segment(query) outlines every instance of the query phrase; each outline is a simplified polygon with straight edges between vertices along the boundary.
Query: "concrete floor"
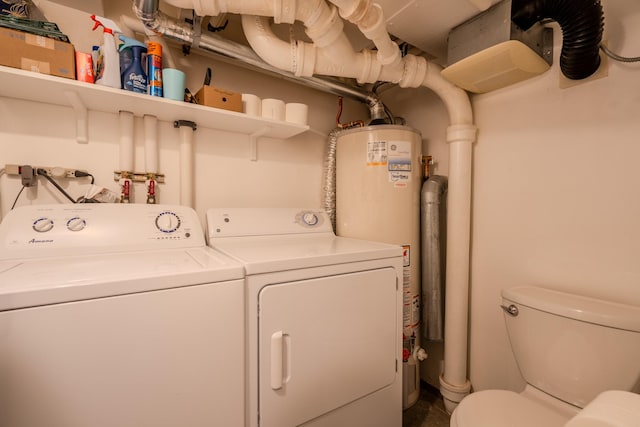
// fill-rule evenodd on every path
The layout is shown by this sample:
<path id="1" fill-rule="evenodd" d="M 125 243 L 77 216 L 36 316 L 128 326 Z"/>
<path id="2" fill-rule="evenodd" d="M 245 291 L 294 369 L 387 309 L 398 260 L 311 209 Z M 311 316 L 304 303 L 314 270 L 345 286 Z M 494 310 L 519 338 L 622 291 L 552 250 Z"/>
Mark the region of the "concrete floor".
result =
<path id="1" fill-rule="evenodd" d="M 403 427 L 449 427 L 450 416 L 446 412 L 440 393 L 437 389 L 423 382 L 421 384 L 421 391 L 419 400 L 411 407 L 403 412 Z"/>

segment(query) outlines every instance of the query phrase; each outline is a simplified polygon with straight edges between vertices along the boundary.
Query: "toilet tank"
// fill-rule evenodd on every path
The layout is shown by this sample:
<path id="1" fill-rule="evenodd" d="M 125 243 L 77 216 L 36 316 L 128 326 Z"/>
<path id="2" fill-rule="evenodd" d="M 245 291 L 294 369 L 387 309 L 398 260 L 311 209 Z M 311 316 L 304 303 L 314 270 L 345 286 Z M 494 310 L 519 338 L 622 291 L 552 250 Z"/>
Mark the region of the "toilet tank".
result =
<path id="1" fill-rule="evenodd" d="M 601 392 L 607 390 L 624 390 L 640 393 L 640 307 L 611 302 L 537 287 L 526 286 L 502 290 L 502 301 L 507 329 L 512 349 L 520 371 L 527 383 L 561 400 L 582 408 Z"/>

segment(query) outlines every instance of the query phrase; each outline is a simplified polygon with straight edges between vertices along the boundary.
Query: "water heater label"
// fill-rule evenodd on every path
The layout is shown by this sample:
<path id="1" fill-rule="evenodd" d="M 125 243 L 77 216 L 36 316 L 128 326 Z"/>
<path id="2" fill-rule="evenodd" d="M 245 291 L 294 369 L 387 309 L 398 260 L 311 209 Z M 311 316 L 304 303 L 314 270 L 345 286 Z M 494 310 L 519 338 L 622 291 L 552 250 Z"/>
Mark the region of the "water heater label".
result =
<path id="1" fill-rule="evenodd" d="M 408 141 L 389 141 L 388 160 L 388 169 L 389 181 L 396 187 L 406 187 L 411 180 L 412 163 L 411 160 L 411 143 Z"/>
<path id="2" fill-rule="evenodd" d="M 387 141 L 367 141 L 367 166 L 386 166 L 388 157 L 387 148 Z"/>

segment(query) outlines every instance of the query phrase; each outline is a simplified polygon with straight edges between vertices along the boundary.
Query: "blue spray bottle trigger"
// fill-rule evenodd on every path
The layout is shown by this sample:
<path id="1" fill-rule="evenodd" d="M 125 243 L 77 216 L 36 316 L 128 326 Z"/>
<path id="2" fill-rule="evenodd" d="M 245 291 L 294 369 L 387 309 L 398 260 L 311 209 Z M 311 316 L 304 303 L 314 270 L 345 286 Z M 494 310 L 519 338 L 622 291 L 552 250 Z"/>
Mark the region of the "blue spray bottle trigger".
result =
<path id="1" fill-rule="evenodd" d="M 123 43 L 119 49 L 120 53 L 122 88 L 131 91 L 139 93 L 146 93 L 147 89 L 147 75 L 143 67 L 142 57 L 146 52 L 146 45 L 138 40 L 130 38 L 120 34 L 120 39 Z"/>

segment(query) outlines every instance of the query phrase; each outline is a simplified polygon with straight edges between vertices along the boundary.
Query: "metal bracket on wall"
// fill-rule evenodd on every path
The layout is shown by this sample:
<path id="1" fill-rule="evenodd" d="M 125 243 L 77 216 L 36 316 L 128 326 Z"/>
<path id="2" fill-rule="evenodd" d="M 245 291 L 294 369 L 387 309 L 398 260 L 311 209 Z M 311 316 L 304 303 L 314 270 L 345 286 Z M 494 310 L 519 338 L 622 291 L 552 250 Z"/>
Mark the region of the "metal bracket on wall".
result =
<path id="1" fill-rule="evenodd" d="M 271 128 L 269 127 L 265 127 L 249 135 L 250 139 L 251 149 L 251 161 L 257 161 L 257 141 L 259 137 L 263 136 L 269 132 Z"/>
<path id="2" fill-rule="evenodd" d="M 126 178 L 130 179 L 134 182 L 146 182 L 149 178 L 149 174 L 145 173 L 136 172 L 130 173 L 126 173 Z M 154 178 L 157 183 L 165 183 L 165 178 L 164 174 L 154 174 Z M 122 176 L 123 172 L 121 171 L 114 171 L 114 181 L 119 182 L 121 178 L 125 178 Z"/>
<path id="3" fill-rule="evenodd" d="M 67 90 L 63 92 L 75 112 L 76 118 L 76 140 L 80 143 L 88 143 L 88 129 L 87 108 L 82 101 L 79 95 L 75 91 Z"/>

